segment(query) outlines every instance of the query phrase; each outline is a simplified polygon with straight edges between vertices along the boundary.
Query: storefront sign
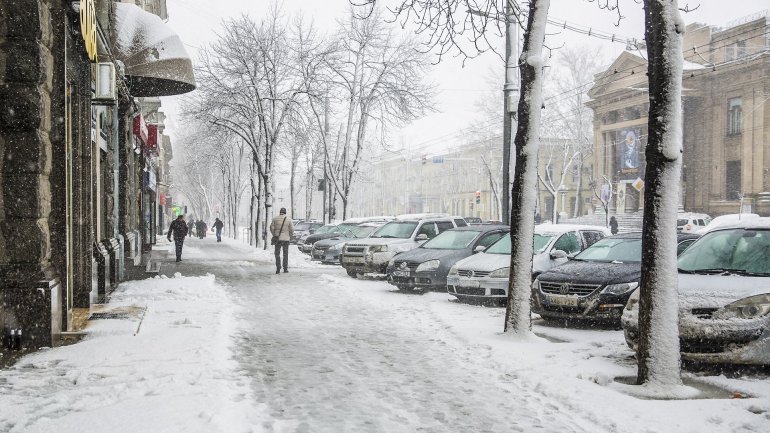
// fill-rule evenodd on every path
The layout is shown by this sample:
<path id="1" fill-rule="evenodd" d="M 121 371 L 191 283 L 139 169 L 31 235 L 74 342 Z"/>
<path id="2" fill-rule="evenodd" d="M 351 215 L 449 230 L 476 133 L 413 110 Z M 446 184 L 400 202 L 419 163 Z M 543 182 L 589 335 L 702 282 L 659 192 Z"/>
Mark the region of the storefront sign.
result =
<path id="1" fill-rule="evenodd" d="M 148 138 L 146 144 L 148 149 L 153 150 L 157 149 L 158 143 L 158 125 L 147 125 L 148 134 Z"/>
<path id="2" fill-rule="evenodd" d="M 133 131 L 134 135 L 138 137 L 142 143 L 146 143 L 148 140 L 148 129 L 143 117 L 141 114 L 140 114 L 133 118 Z"/>
<path id="3" fill-rule="evenodd" d="M 80 5 L 80 24 L 81 32 L 89 59 L 93 62 L 98 62 L 97 45 L 97 20 L 96 15 L 95 0 L 81 0 Z"/>

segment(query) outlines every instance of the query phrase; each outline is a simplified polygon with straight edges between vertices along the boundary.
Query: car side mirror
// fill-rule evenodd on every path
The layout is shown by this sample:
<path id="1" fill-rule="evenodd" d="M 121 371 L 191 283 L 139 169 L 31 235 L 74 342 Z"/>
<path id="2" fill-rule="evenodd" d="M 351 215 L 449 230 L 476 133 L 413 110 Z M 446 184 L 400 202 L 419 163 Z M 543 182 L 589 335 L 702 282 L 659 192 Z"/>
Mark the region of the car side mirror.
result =
<path id="1" fill-rule="evenodd" d="M 550 258 L 556 260 L 554 259 L 559 259 L 568 258 L 568 257 L 567 253 L 561 250 L 555 250 L 550 253 Z"/>
<path id="2" fill-rule="evenodd" d="M 428 235 L 423 233 L 416 236 L 415 240 L 418 242 L 423 242 L 428 240 Z"/>
<path id="3" fill-rule="evenodd" d="M 486 247 L 479 245 L 473 251 L 474 255 L 476 253 L 483 252 L 486 248 Z"/>

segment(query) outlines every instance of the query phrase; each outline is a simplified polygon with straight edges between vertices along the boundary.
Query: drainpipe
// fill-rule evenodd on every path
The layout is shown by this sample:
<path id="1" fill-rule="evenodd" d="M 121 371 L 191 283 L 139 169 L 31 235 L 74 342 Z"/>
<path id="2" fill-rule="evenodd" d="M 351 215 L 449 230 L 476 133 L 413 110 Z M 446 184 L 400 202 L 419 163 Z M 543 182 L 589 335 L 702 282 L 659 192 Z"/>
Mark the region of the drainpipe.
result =
<path id="1" fill-rule="evenodd" d="M 124 249 L 124 237 L 119 235 L 120 219 L 120 193 L 119 189 L 120 185 L 119 176 L 120 161 L 119 104 L 119 97 L 113 109 L 113 126 L 112 131 L 113 147 L 113 215 L 114 220 L 113 229 L 113 237 L 117 238 L 119 242 L 119 249 L 116 253 L 118 257 L 118 282 L 124 279 L 125 266 Z"/>

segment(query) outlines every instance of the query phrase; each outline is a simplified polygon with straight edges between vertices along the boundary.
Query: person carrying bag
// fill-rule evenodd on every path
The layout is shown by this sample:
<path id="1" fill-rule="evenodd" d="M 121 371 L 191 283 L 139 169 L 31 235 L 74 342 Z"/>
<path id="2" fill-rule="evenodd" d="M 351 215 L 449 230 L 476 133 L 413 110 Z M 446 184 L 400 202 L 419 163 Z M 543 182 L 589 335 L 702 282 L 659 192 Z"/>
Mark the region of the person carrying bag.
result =
<path id="1" fill-rule="evenodd" d="M 275 246 L 276 270 L 277 275 L 283 267 L 284 274 L 288 272 L 288 249 L 290 241 L 294 228 L 293 224 L 286 214 L 286 208 L 281 208 L 278 216 L 274 217 L 270 226 L 270 231 L 272 235 L 271 244 Z M 281 251 L 283 254 L 283 262 L 281 259 Z"/>

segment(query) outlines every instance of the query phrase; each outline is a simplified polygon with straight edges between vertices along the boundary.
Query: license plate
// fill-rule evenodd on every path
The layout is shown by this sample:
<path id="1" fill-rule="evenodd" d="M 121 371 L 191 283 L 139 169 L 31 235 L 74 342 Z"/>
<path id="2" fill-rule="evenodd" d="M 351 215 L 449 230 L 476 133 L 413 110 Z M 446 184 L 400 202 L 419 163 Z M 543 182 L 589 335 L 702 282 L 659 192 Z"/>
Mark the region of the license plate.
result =
<path id="1" fill-rule="evenodd" d="M 460 280 L 456 285 L 461 287 L 472 288 L 478 288 L 479 286 L 479 282 L 474 280 Z"/>
<path id="2" fill-rule="evenodd" d="M 578 298 L 575 296 L 551 295 L 547 295 L 546 298 L 549 304 L 554 305 L 560 306 L 577 307 L 578 305 Z"/>
<path id="3" fill-rule="evenodd" d="M 347 263 L 356 263 L 361 264 L 359 263 L 364 263 L 364 258 L 362 257 L 344 257 L 344 262 Z"/>
<path id="4" fill-rule="evenodd" d="M 397 270 L 392 272 L 392 275 L 396 277 L 409 277 L 410 275 L 410 271 L 403 271 Z"/>

